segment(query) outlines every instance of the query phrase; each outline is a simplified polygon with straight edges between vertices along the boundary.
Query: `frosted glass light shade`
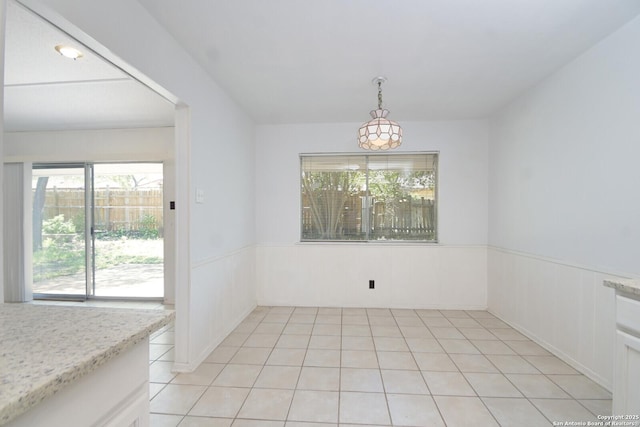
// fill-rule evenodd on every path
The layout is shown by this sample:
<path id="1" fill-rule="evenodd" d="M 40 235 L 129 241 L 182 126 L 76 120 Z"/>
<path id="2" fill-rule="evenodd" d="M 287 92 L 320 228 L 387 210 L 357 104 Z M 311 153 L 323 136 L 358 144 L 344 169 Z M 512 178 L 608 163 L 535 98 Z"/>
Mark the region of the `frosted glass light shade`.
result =
<path id="1" fill-rule="evenodd" d="M 377 109 L 370 112 L 372 119 L 361 126 L 358 132 L 358 143 L 360 148 L 376 151 L 392 149 L 399 147 L 402 142 L 402 129 L 399 124 L 386 118 L 389 111 L 385 109 Z"/>

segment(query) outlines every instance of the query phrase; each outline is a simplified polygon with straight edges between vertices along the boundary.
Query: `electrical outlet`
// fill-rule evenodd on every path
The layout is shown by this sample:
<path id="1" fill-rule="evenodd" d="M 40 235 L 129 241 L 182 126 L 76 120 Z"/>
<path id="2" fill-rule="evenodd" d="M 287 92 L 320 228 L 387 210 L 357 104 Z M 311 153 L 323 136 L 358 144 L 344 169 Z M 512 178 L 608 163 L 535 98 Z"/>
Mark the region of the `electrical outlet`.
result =
<path id="1" fill-rule="evenodd" d="M 369 280 L 369 289 L 374 289 L 375 287 L 375 281 L 373 280 Z"/>

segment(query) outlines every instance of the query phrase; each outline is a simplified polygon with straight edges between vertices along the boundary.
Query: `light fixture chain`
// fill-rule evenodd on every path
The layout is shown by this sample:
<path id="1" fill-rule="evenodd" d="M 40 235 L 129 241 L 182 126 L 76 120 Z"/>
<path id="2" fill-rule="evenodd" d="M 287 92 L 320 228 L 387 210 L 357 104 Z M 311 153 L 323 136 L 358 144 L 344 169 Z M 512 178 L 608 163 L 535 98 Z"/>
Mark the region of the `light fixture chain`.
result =
<path id="1" fill-rule="evenodd" d="M 379 79 L 378 84 L 378 109 L 382 109 L 382 98 L 381 83 L 382 83 Z"/>

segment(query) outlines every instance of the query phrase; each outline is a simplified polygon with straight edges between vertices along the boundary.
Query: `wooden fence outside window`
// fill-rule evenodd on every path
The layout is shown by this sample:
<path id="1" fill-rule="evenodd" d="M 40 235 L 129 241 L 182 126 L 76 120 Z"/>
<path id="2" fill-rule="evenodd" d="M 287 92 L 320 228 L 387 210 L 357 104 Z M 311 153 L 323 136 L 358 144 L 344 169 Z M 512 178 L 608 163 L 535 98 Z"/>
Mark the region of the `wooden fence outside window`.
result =
<path id="1" fill-rule="evenodd" d="M 161 230 L 163 226 L 163 190 L 159 188 L 117 189 L 107 187 L 94 190 L 94 220 L 96 229 L 108 231 L 131 230 L 136 230 L 153 228 Z M 73 221 L 77 229 L 84 221 L 84 190 L 73 188 L 55 188 L 47 189 L 42 218 L 45 221 L 62 214 L 66 221 Z"/>

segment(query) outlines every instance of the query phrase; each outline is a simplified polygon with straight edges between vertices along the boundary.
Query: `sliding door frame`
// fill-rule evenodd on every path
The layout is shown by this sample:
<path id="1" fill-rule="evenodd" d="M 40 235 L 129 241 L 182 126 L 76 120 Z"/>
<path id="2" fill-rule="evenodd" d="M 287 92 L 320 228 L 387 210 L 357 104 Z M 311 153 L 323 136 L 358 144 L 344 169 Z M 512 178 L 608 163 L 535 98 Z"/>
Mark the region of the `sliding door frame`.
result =
<path id="1" fill-rule="evenodd" d="M 82 169 L 84 182 L 83 186 L 84 194 L 84 243 L 85 265 L 85 285 L 84 294 L 68 294 L 46 293 L 33 292 L 34 299 L 61 300 L 87 300 L 90 295 L 90 290 L 89 285 L 93 280 L 93 264 L 92 253 L 89 249 L 93 247 L 91 234 L 92 224 L 92 218 L 89 218 L 93 211 L 92 207 L 93 191 L 93 181 L 88 179 L 92 174 L 92 164 L 84 162 L 70 162 L 64 163 L 54 162 L 50 163 L 46 162 L 40 162 L 32 164 L 32 170 L 39 169 Z M 31 257 L 30 267 L 33 272 L 33 257 Z M 31 197 L 30 193 L 27 197 Z"/>
<path id="2" fill-rule="evenodd" d="M 95 165 L 106 164 L 141 164 L 146 163 L 163 165 L 163 183 L 164 181 L 164 161 L 120 161 L 118 162 L 68 162 L 64 163 L 52 162 L 39 162 L 33 164 L 32 169 L 78 169 L 83 168 L 84 186 L 84 241 L 85 263 L 85 290 L 84 295 L 77 294 L 47 293 L 33 292 L 34 299 L 53 300 L 118 300 L 149 301 L 165 301 L 166 283 L 163 283 L 162 291 L 164 295 L 157 297 L 105 296 L 96 296 L 96 252 L 95 195 Z M 165 272 L 166 258 L 166 247 L 163 243 L 163 272 Z M 166 216 L 163 194 L 163 218 Z M 31 257 L 30 267 L 33 272 L 33 257 Z M 163 275 L 163 282 L 166 282 L 166 275 Z M 31 193 L 26 196 L 31 198 Z"/>

